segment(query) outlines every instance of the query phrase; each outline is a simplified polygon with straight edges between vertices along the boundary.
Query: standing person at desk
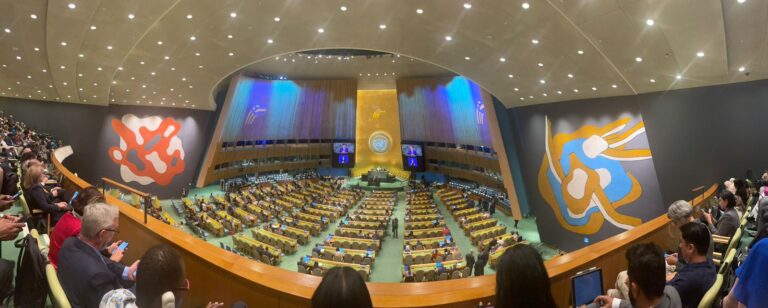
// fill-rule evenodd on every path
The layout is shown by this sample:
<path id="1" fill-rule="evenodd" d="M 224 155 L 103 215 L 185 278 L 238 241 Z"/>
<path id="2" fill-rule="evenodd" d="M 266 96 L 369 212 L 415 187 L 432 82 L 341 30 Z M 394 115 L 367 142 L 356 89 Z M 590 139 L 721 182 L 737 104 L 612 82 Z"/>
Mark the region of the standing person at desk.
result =
<path id="1" fill-rule="evenodd" d="M 469 269 L 469 276 L 471 276 L 473 271 L 473 268 L 476 262 L 474 254 L 474 250 L 470 250 L 470 252 L 466 254 L 465 258 L 467 265 L 467 266 Z"/>

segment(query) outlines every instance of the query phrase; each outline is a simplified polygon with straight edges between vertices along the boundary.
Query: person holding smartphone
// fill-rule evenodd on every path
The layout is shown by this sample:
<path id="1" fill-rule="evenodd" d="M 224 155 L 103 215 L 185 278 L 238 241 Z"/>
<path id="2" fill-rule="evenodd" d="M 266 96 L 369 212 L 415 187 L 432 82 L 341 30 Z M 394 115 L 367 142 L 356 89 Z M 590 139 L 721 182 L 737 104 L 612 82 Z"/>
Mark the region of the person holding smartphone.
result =
<path id="1" fill-rule="evenodd" d="M 33 166 L 28 169 L 23 181 L 23 185 L 25 192 L 25 197 L 31 210 L 36 209 L 42 210 L 47 214 L 51 215 L 51 227 L 55 226 L 56 224 L 66 212 L 68 208 L 67 202 L 53 202 L 60 190 L 56 189 L 50 191 L 45 188 L 44 184 L 47 179 L 42 166 Z"/>

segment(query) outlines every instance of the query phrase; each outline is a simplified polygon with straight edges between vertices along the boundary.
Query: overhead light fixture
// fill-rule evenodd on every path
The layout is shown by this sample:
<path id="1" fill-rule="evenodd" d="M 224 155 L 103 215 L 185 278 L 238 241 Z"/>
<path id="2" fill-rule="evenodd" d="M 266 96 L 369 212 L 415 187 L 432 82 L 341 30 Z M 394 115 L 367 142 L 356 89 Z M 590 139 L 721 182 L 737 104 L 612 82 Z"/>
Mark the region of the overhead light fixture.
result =
<path id="1" fill-rule="evenodd" d="M 532 42 L 534 44 L 539 44 L 539 40 L 535 39 L 532 39 L 531 43 Z"/>
<path id="2" fill-rule="evenodd" d="M 133 19 L 135 18 L 135 15 L 131 13 L 129 15 L 128 13 L 128 18 L 132 20 Z"/>
<path id="3" fill-rule="evenodd" d="M 68 6 L 70 9 L 75 9 L 77 7 L 76 4 L 72 3 L 69 3 Z"/>
<path id="4" fill-rule="evenodd" d="M 568 78 L 572 78 L 575 76 L 572 74 L 568 74 L 567 76 Z"/>
<path id="5" fill-rule="evenodd" d="M 157 41 L 158 46 L 159 45 L 163 45 L 163 42 L 161 41 Z"/>
<path id="6" fill-rule="evenodd" d="M 92 25 L 91 27 L 90 25 L 90 30 L 96 30 L 97 28 L 97 27 Z"/>
<path id="7" fill-rule="evenodd" d="M 502 62 L 506 62 L 506 58 L 502 57 L 498 59 L 500 60 L 498 61 Z"/>
<path id="8" fill-rule="evenodd" d="M 39 48 L 38 47 L 34 47 L 33 50 L 35 51 L 39 51 Z"/>
<path id="9" fill-rule="evenodd" d="M 60 44 L 62 46 L 67 46 L 67 42 L 62 41 Z"/>
<path id="10" fill-rule="evenodd" d="M 577 89 L 573 89 L 574 94 L 575 93 L 578 93 L 580 91 Z"/>
<path id="11" fill-rule="evenodd" d="M 419 14 L 423 14 L 424 12 L 424 10 L 419 8 L 419 9 L 416 10 L 416 13 Z"/>
<path id="12" fill-rule="evenodd" d="M 562 93 L 562 91 L 559 90 L 555 92 L 558 94 L 559 95 L 563 94 Z"/>
<path id="13" fill-rule="evenodd" d="M 527 10 L 528 9 L 530 8 L 530 4 L 527 2 L 523 2 L 521 6 L 522 6 L 522 8 Z"/>
<path id="14" fill-rule="evenodd" d="M 473 6 L 469 3 L 464 3 L 463 5 L 465 9 L 471 9 L 472 7 Z"/>
<path id="15" fill-rule="evenodd" d="M 445 40 L 447 41 L 451 41 L 452 39 L 452 37 L 450 36 L 445 36 Z"/>
<path id="16" fill-rule="evenodd" d="M 171 58 L 168 56 L 164 56 L 165 61 L 166 60 L 169 60 Z"/>
<path id="17" fill-rule="evenodd" d="M 111 50 L 114 48 L 110 45 L 111 46 L 107 46 L 106 49 Z"/>
<path id="18" fill-rule="evenodd" d="M 237 13 L 236 12 L 232 12 L 228 15 L 232 18 L 236 18 L 237 17 Z"/>
<path id="19" fill-rule="evenodd" d="M 341 5 L 340 10 L 345 12 L 345 10 L 346 12 L 348 8 L 346 6 L 342 6 Z"/>
<path id="20" fill-rule="evenodd" d="M 124 70 L 123 69 L 123 67 L 118 67 L 117 69 L 120 71 Z"/>
<path id="21" fill-rule="evenodd" d="M 31 13 L 30 18 L 35 19 L 37 19 L 37 15 L 36 14 L 32 14 Z"/>
<path id="22" fill-rule="evenodd" d="M 463 59 L 467 60 L 471 60 L 472 59 L 468 56 L 467 56 Z"/>
<path id="23" fill-rule="evenodd" d="M 324 29 L 322 28 L 318 28 L 317 32 L 320 33 L 324 33 Z"/>
<path id="24" fill-rule="evenodd" d="M 5 28 L 4 31 L 6 33 L 11 33 L 11 30 L 9 28 Z"/>
<path id="25" fill-rule="evenodd" d="M 228 39 L 232 39 L 233 37 L 234 36 L 230 34 L 228 35 L 227 36 Z"/>
<path id="26" fill-rule="evenodd" d="M 637 62 L 641 62 L 644 60 L 640 57 L 636 57 L 635 60 Z"/>
<path id="27" fill-rule="evenodd" d="M 188 20 L 193 18 L 193 15 L 189 14 L 187 15 L 186 16 L 186 17 Z"/>
<path id="28" fill-rule="evenodd" d="M 281 20 L 281 18 L 279 17 L 274 17 L 273 21 L 274 20 L 276 22 L 280 22 Z"/>
<path id="29" fill-rule="evenodd" d="M 742 66 L 738 68 L 739 73 L 740 72 L 744 72 L 745 71 L 745 67 L 743 66 Z"/>
<path id="30" fill-rule="evenodd" d="M 612 84 L 611 87 L 613 88 L 617 88 L 618 86 L 616 84 Z"/>
<path id="31" fill-rule="evenodd" d="M 519 92 L 519 88 L 514 88 L 513 90 L 517 92 L 518 90 Z"/>
<path id="32" fill-rule="evenodd" d="M 597 91 L 597 88 L 595 87 L 590 88 L 594 91 Z"/>
<path id="33" fill-rule="evenodd" d="M 653 26 L 655 23 L 653 19 L 648 19 L 647 18 L 646 23 L 648 26 Z"/>
<path id="34" fill-rule="evenodd" d="M 22 60 L 22 57 L 20 56 L 16 56 L 17 61 L 18 60 Z"/>
<path id="35" fill-rule="evenodd" d="M 543 80 L 539 80 L 539 83 L 542 84 L 546 84 L 546 81 L 542 79 Z"/>
<path id="36" fill-rule="evenodd" d="M 682 77 L 681 75 L 676 75 L 676 79 L 680 80 Z"/>
<path id="37" fill-rule="evenodd" d="M 746 2 L 746 0 L 737 0 L 737 3 L 741 4 Z"/>
<path id="38" fill-rule="evenodd" d="M 542 63 L 537 63 L 538 68 L 539 67 L 543 67 L 545 65 Z"/>
<path id="39" fill-rule="evenodd" d="M 379 26 L 380 30 L 381 28 L 382 30 L 387 28 L 388 27 L 384 24 L 380 24 Z"/>
<path id="40" fill-rule="evenodd" d="M 705 55 L 705 53 L 701 51 L 700 51 L 696 53 L 696 56 L 700 58 L 704 57 Z"/>
<path id="41" fill-rule="evenodd" d="M 232 56 L 234 56 L 234 54 L 235 53 L 231 52 L 227 55 Z"/>
<path id="42" fill-rule="evenodd" d="M 195 41 L 196 39 L 196 37 L 194 36 L 190 36 L 190 40 Z"/>
<path id="43" fill-rule="evenodd" d="M 274 41 L 272 39 L 268 39 L 267 42 L 268 44 L 272 44 Z"/>
<path id="44" fill-rule="evenodd" d="M 515 76 L 512 74 L 508 74 L 508 78 L 512 78 Z"/>
<path id="45" fill-rule="evenodd" d="M 578 49 L 577 54 L 582 55 L 584 54 L 584 51 L 583 50 L 579 50 Z"/>
<path id="46" fill-rule="evenodd" d="M 80 58 L 83 58 L 84 56 L 84 54 L 78 54 L 79 59 Z"/>

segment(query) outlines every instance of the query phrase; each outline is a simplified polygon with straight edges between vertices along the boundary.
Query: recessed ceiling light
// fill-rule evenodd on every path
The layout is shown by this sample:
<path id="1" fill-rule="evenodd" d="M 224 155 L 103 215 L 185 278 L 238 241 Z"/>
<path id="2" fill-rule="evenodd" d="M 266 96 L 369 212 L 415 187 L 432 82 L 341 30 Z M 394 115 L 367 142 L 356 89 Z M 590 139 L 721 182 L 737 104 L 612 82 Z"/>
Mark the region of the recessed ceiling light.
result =
<path id="1" fill-rule="evenodd" d="M 740 4 L 745 2 L 747 0 L 737 0 L 737 3 L 741 3 Z"/>
<path id="2" fill-rule="evenodd" d="M 542 63 L 537 63 L 537 66 L 542 67 L 545 65 Z"/>
<path id="3" fill-rule="evenodd" d="M 574 94 L 575 93 L 578 93 L 580 91 L 577 89 L 573 89 Z"/>
<path id="4" fill-rule="evenodd" d="M 519 91 L 519 88 L 514 88 L 514 91 L 517 91 L 515 92 Z"/>
<path id="5" fill-rule="evenodd" d="M 31 75 L 27 75 L 27 79 L 31 79 L 32 78 Z"/>
<path id="6" fill-rule="evenodd" d="M 468 56 L 464 57 L 465 60 L 470 60 L 472 59 Z"/>
<path id="7" fill-rule="evenodd" d="M 34 51 L 39 51 L 39 48 L 36 47 L 32 49 L 34 49 Z"/>
<path id="8" fill-rule="evenodd" d="M 59 44 L 62 46 L 67 46 L 67 42 L 63 42 L 63 41 Z"/>
<path id="9" fill-rule="evenodd" d="M 534 44 L 539 44 L 539 40 L 535 39 L 532 39 L 531 43 L 532 42 Z"/>
<path id="10" fill-rule="evenodd" d="M 97 27 L 92 25 L 91 27 L 90 25 L 90 30 L 96 30 L 97 28 Z"/>
<path id="11" fill-rule="evenodd" d="M 129 20 L 130 19 L 134 19 L 135 17 L 135 15 L 131 13 L 129 14 L 128 15 Z"/>
<path id="12" fill-rule="evenodd" d="M 542 93 L 542 96 L 546 97 L 549 95 L 546 93 Z"/>
<path id="13" fill-rule="evenodd" d="M 558 90 L 556 93 L 559 95 L 562 94 L 562 91 Z"/>
<path id="14" fill-rule="evenodd" d="M 170 69 L 171 71 L 175 71 L 177 69 L 175 67 L 171 67 Z"/>
<path id="15" fill-rule="evenodd" d="M 515 76 L 512 74 L 508 74 L 508 78 L 512 78 Z"/>
<path id="16" fill-rule="evenodd" d="M 595 87 L 590 88 L 594 91 L 597 91 L 597 88 Z"/>
<path id="17" fill-rule="evenodd" d="M 498 61 L 502 62 L 506 62 L 506 58 L 502 57 L 498 59 L 500 60 Z"/>
<path id="18" fill-rule="evenodd" d="M 232 39 L 233 37 L 234 36 L 230 34 L 228 35 L 227 36 L 228 39 Z"/>
<path id="19" fill-rule="evenodd" d="M 273 21 L 274 20 L 276 22 L 282 21 L 281 20 L 281 18 L 279 17 L 274 17 Z"/>
<path id="20" fill-rule="evenodd" d="M 381 28 L 382 30 L 387 28 L 388 27 L 384 24 L 380 24 L 379 26 L 380 30 Z"/>
<path id="21" fill-rule="evenodd" d="M 76 8 L 76 4 L 72 3 L 69 3 L 68 6 L 70 9 L 74 9 Z"/>
<path id="22" fill-rule="evenodd" d="M 678 79 L 678 80 L 682 78 L 682 76 L 680 75 L 676 75 L 676 79 Z"/>
<path id="23" fill-rule="evenodd" d="M 530 8 L 530 4 L 527 2 L 523 2 L 521 6 L 522 6 L 522 8 L 527 10 L 528 9 Z"/>
<path id="24" fill-rule="evenodd" d="M 583 55 L 584 53 L 584 51 L 583 50 L 579 50 L 576 52 L 580 55 Z"/>
<path id="25" fill-rule="evenodd" d="M 144 84 L 143 83 L 142 88 L 146 88 L 146 85 Z"/>
<path id="26" fill-rule="evenodd" d="M 232 18 L 236 18 L 237 17 L 237 13 L 236 12 L 232 12 L 228 15 Z"/>
<path id="27" fill-rule="evenodd" d="M 526 99 L 523 97 L 518 98 L 522 101 Z"/>
<path id="28" fill-rule="evenodd" d="M 463 5 L 465 9 L 471 9 L 472 7 L 473 6 L 469 3 L 464 3 L 464 5 Z"/>
<path id="29" fill-rule="evenodd" d="M 345 6 L 341 6 L 340 9 L 342 11 L 347 11 L 348 8 Z"/>
<path id="30" fill-rule="evenodd" d="M 165 61 L 166 60 L 169 60 L 171 58 L 168 56 L 164 56 Z"/>
<path id="31" fill-rule="evenodd" d="M 62 65 L 61 67 L 60 65 L 60 69 L 66 69 L 66 67 Z"/>
<path id="32" fill-rule="evenodd" d="M 187 19 L 192 19 L 193 17 L 193 15 L 189 14 L 187 15 L 186 16 Z"/>
<path id="33" fill-rule="evenodd" d="M 190 40 L 195 41 L 196 39 L 196 37 L 194 36 L 190 36 Z"/>
<path id="34" fill-rule="evenodd" d="M 317 31 L 319 33 L 324 33 L 324 29 L 322 28 L 318 28 Z"/>
<path id="35" fill-rule="evenodd" d="M 114 48 L 112 46 L 108 46 L 106 47 L 108 50 L 112 50 Z"/>
<path id="36" fill-rule="evenodd" d="M 529 98 L 532 99 L 535 97 L 531 95 L 530 94 Z"/>
<path id="37" fill-rule="evenodd" d="M 423 14 L 424 10 L 419 8 L 419 9 L 416 10 L 416 13 L 419 14 Z"/>
<path id="38" fill-rule="evenodd" d="M 79 59 L 80 58 L 83 58 L 84 56 L 84 54 L 78 54 Z"/>
<path id="39" fill-rule="evenodd" d="M 572 78 L 575 76 L 572 74 L 568 74 L 567 76 L 568 78 Z"/>
<path id="40" fill-rule="evenodd" d="M 35 19 L 37 19 L 37 15 L 36 14 L 32 14 L 31 13 L 30 18 Z"/>
<path id="41" fill-rule="evenodd" d="M 200 53 L 198 52 L 194 54 L 196 55 L 194 56 L 200 56 Z"/>
<path id="42" fill-rule="evenodd" d="M 235 54 L 232 52 L 231 52 L 227 55 L 232 56 Z"/>
<path id="43" fill-rule="evenodd" d="M 161 41 L 157 41 L 158 46 L 159 45 L 162 45 L 164 43 Z"/>
<path id="44" fill-rule="evenodd" d="M 616 84 L 612 84 L 611 87 L 613 88 L 617 88 L 617 85 Z"/>
<path id="45" fill-rule="evenodd" d="M 641 62 L 644 60 L 640 57 L 636 57 L 635 60 L 637 62 Z"/>
<path id="46" fill-rule="evenodd" d="M 47 72 L 47 69 L 42 69 L 42 72 L 45 72 L 43 73 Z"/>
<path id="47" fill-rule="evenodd" d="M 267 42 L 268 44 L 272 44 L 274 41 L 272 39 L 268 39 Z"/>
<path id="48" fill-rule="evenodd" d="M 186 81 L 186 77 L 182 77 L 181 79 L 182 81 Z"/>
<path id="49" fill-rule="evenodd" d="M 452 39 L 452 37 L 450 36 L 445 36 L 445 40 L 447 41 L 451 41 Z"/>
<path id="50" fill-rule="evenodd" d="M 745 71 L 745 67 L 742 66 L 738 68 L 738 71 L 741 72 Z"/>
<path id="51" fill-rule="evenodd" d="M 120 71 L 124 70 L 123 69 L 123 67 L 118 67 L 117 69 Z"/>
<path id="52" fill-rule="evenodd" d="M 16 56 L 17 61 L 18 60 L 22 60 L 22 57 L 20 56 Z"/>
<path id="53" fill-rule="evenodd" d="M 543 80 L 539 80 L 539 83 L 544 84 L 546 84 L 546 81 L 542 79 Z"/>
<path id="54" fill-rule="evenodd" d="M 648 26 L 653 26 L 655 23 L 653 19 L 648 19 L 647 18 L 646 23 Z"/>
<path id="55" fill-rule="evenodd" d="M 146 63 L 144 61 L 140 61 L 140 64 L 143 65 Z"/>
<path id="56" fill-rule="evenodd" d="M 705 55 L 705 53 L 700 51 L 696 53 L 696 56 L 700 58 L 704 57 Z"/>

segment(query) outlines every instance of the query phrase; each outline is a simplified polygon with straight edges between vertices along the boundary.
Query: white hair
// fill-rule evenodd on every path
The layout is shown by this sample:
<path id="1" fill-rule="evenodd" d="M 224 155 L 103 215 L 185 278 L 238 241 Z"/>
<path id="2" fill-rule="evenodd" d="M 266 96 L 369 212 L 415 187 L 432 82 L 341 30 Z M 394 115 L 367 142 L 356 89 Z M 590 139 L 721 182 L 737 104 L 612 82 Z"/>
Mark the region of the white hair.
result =
<path id="1" fill-rule="evenodd" d="M 691 217 L 693 213 L 693 209 L 691 205 L 688 201 L 683 200 L 679 200 L 672 203 L 668 209 L 667 215 L 669 219 L 678 224 Z"/>
<path id="2" fill-rule="evenodd" d="M 103 203 L 96 203 L 86 206 L 82 220 L 82 225 L 80 233 L 82 236 L 88 239 L 95 239 L 99 232 L 104 229 L 110 227 L 119 216 L 119 211 L 117 207 Z"/>

